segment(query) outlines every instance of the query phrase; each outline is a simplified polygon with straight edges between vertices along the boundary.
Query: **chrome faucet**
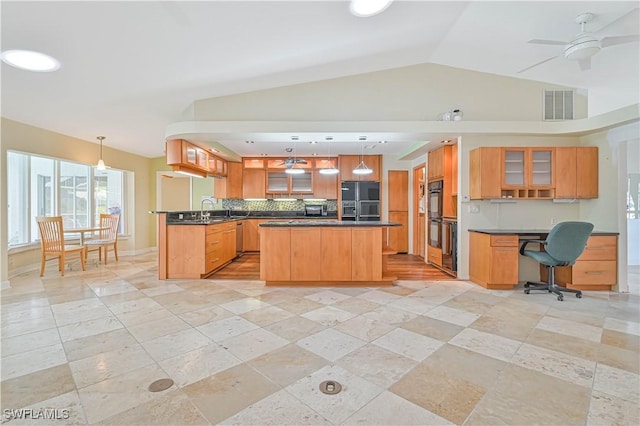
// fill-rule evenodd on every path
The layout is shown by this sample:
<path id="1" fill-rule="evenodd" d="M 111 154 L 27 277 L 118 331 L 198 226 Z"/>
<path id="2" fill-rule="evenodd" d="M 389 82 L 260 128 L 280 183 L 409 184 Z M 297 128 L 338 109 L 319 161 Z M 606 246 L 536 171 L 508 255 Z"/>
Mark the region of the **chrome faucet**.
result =
<path id="1" fill-rule="evenodd" d="M 209 198 L 204 198 L 201 202 L 201 217 L 203 220 L 209 218 L 210 214 L 209 212 L 205 213 L 204 208 L 204 206 L 205 202 L 209 202 L 212 208 L 216 206 L 215 205 L 213 201 Z"/>

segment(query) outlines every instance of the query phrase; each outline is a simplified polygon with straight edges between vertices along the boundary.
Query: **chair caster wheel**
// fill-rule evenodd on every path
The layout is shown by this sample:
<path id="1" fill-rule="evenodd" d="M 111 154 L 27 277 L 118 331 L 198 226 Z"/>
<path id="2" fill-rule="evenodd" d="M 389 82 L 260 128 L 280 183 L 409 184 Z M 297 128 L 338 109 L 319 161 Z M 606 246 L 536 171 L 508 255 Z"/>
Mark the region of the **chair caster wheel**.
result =
<path id="1" fill-rule="evenodd" d="M 525 290 L 524 291 L 525 294 L 530 294 L 530 290 L 527 289 Z"/>
<path id="2" fill-rule="evenodd" d="M 580 298 L 581 299 L 582 298 L 582 294 L 580 293 L 576 293 L 576 298 Z"/>
<path id="3" fill-rule="evenodd" d="M 529 288 L 530 286 L 530 284 L 529 283 L 525 283 L 524 286 L 524 288 Z"/>
<path id="4" fill-rule="evenodd" d="M 559 301 L 563 301 L 563 296 L 558 296 L 557 299 Z"/>

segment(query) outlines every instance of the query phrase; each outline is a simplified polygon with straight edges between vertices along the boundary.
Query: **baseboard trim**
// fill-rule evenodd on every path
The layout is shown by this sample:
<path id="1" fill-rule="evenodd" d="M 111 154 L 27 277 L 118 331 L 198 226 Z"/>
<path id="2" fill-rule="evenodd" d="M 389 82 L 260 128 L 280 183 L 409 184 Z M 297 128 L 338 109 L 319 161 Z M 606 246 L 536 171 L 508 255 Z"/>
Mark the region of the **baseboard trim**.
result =
<path id="1" fill-rule="evenodd" d="M 8 280 L 4 281 L 3 280 L 0 284 L 0 290 L 3 290 L 11 288 L 10 281 Z"/>

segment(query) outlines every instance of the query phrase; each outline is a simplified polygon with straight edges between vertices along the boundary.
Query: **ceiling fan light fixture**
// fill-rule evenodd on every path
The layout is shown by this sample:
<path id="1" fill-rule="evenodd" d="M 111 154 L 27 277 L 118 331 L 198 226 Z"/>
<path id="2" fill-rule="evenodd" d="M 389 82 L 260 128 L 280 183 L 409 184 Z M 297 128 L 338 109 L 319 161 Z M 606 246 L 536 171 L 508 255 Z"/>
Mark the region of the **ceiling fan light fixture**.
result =
<path id="1" fill-rule="evenodd" d="M 565 50 L 564 54 L 566 59 L 579 61 L 585 59 L 590 58 L 601 50 L 600 41 L 595 39 L 587 38 L 586 40 L 573 44 L 569 45 Z"/>
<path id="2" fill-rule="evenodd" d="M 339 173 L 339 171 L 338 169 L 334 167 L 329 167 L 331 168 L 323 168 L 319 169 L 319 173 L 323 175 L 334 175 Z"/>
<path id="3" fill-rule="evenodd" d="M 391 4 L 393 0 L 351 0 L 350 6 L 350 10 L 353 15 L 359 17 L 368 17 L 373 16 L 382 12 Z"/>
<path id="4" fill-rule="evenodd" d="M 295 168 L 295 166 L 290 168 L 285 169 L 285 173 L 290 174 L 303 174 L 305 173 L 304 169 L 299 168 Z"/>

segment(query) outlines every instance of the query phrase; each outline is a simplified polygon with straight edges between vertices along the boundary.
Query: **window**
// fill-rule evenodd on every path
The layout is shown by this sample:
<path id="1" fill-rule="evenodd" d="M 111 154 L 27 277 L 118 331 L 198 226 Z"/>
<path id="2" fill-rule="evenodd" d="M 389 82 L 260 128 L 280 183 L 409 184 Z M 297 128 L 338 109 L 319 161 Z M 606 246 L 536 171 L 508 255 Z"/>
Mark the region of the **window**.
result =
<path id="1" fill-rule="evenodd" d="M 100 213 L 122 213 L 125 199 L 124 192 L 127 173 L 122 171 L 112 169 L 100 171 L 88 165 L 10 151 L 7 154 L 8 220 L 8 243 L 10 247 L 33 243 L 39 240 L 38 229 L 34 217 L 62 215 L 65 228 L 93 226 L 98 224 Z M 123 233 L 126 228 L 126 217 L 121 216 L 119 233 Z"/>

